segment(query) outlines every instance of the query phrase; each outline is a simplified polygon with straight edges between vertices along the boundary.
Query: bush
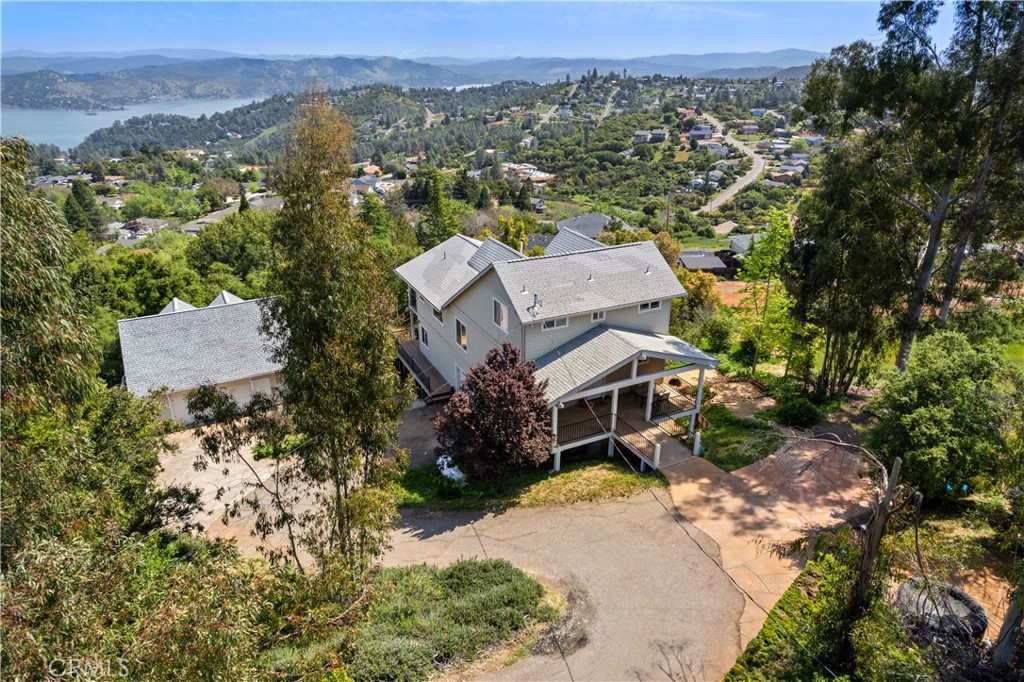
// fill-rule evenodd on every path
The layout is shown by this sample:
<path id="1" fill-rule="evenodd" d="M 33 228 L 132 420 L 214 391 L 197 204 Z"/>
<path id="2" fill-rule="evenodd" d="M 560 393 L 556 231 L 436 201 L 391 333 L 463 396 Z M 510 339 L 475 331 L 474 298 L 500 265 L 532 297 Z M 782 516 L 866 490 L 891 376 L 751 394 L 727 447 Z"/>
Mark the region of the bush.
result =
<path id="1" fill-rule="evenodd" d="M 817 423 L 820 418 L 820 413 L 817 407 L 805 396 L 790 398 L 781 403 L 774 411 L 774 416 L 778 422 L 786 426 L 801 427 L 809 427 Z"/>
<path id="2" fill-rule="evenodd" d="M 539 604 L 543 591 L 541 585 L 505 560 L 462 560 L 442 569 L 425 565 L 403 568 L 384 569 L 380 577 L 381 597 L 370 611 L 368 624 L 358 635 L 349 667 L 350 674 L 357 680 L 381 680 L 401 682 L 426 679 L 434 672 L 435 666 L 473 658 L 527 624 L 529 619 L 548 619 L 554 615 Z"/>
<path id="3" fill-rule="evenodd" d="M 706 322 L 703 329 L 703 335 L 707 350 L 714 352 L 723 352 L 729 348 L 737 328 L 737 323 L 732 317 L 721 313 L 717 313 L 709 318 Z"/>

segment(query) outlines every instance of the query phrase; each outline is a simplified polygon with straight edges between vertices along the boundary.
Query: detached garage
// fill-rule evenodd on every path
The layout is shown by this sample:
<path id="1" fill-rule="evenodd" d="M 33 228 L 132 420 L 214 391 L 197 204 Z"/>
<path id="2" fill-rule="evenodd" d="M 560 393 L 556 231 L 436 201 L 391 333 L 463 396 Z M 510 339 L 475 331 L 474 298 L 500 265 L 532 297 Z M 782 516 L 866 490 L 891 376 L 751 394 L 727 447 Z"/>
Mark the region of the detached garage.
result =
<path id="1" fill-rule="evenodd" d="M 193 421 L 186 408 L 186 393 L 203 385 L 212 384 L 228 391 L 240 405 L 246 405 L 255 392 L 270 393 L 278 384 L 279 366 L 271 360 L 267 340 L 260 331 L 261 317 L 260 300 L 243 300 L 224 290 L 206 308 L 198 308 L 174 298 L 159 314 L 118 321 L 126 387 L 136 395 L 145 396 L 155 393 L 162 395 L 166 403 L 164 417 L 187 423 Z"/>

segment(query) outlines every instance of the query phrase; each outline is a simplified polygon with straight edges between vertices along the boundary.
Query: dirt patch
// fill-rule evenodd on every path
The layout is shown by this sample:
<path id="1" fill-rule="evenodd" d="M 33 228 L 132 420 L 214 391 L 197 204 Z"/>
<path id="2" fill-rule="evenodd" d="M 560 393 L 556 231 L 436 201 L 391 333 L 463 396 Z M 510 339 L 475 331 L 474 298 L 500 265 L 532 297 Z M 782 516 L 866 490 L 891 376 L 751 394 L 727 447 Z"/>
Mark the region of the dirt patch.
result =
<path id="1" fill-rule="evenodd" d="M 718 294 L 723 305 L 730 307 L 735 307 L 739 306 L 745 296 L 741 291 L 746 284 L 743 282 L 727 280 L 723 280 L 715 283 L 715 289 Z"/>
<path id="2" fill-rule="evenodd" d="M 775 407 L 776 401 L 748 381 L 726 377 L 714 371 L 706 372 L 705 382 L 714 392 L 712 403 L 722 405 L 736 416 L 742 418 L 751 418 L 758 412 Z"/>
<path id="3" fill-rule="evenodd" d="M 535 646 L 531 650 L 536 654 L 551 654 L 558 653 L 564 656 L 585 646 L 588 640 L 586 625 L 592 610 L 590 601 L 586 593 L 582 588 L 577 586 L 568 591 L 565 598 L 566 606 L 563 616 L 542 631 Z"/>

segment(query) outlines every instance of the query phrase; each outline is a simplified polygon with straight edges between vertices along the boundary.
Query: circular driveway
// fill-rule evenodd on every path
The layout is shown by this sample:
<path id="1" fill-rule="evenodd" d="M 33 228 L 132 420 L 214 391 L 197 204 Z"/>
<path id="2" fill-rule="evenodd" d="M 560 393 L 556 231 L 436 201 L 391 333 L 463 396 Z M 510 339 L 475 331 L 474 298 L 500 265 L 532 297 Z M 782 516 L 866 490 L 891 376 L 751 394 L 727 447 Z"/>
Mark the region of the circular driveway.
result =
<path id="1" fill-rule="evenodd" d="M 501 514 L 474 512 L 428 512 L 404 513 L 393 536 L 394 549 L 385 556 L 387 566 L 426 563 L 444 565 L 464 557 L 503 558 L 558 585 L 565 591 L 582 591 L 588 600 L 584 630 L 586 645 L 566 655 L 534 655 L 506 668 L 484 675 L 485 679 L 522 680 L 718 680 L 728 671 L 741 651 L 739 624 L 745 601 L 718 564 L 718 545 L 675 512 L 667 490 L 658 490 L 655 497 L 648 491 L 629 499 L 552 508 L 514 509 Z"/>

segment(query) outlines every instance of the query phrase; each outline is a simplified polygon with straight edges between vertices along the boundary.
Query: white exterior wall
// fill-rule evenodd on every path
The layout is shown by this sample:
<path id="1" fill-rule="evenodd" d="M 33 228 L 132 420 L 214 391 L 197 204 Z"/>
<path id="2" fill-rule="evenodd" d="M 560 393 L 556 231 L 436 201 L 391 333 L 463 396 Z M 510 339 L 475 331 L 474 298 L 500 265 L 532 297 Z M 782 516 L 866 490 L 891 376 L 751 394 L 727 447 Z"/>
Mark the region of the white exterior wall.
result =
<path id="1" fill-rule="evenodd" d="M 525 359 L 534 360 L 598 325 L 602 324 L 634 330 L 668 334 L 671 311 L 671 299 L 664 299 L 659 310 L 640 313 L 636 304 L 620 308 L 605 310 L 605 320 L 593 322 L 590 314 L 569 317 L 568 327 L 544 331 L 540 322 L 526 324 Z"/>
<path id="2" fill-rule="evenodd" d="M 264 375 L 216 385 L 218 389 L 225 390 L 230 394 L 240 407 L 246 407 L 255 392 L 268 393 L 280 385 L 279 375 L 273 375 Z M 171 419 L 185 423 L 192 423 L 193 420 L 187 409 L 187 396 L 188 390 L 167 393 L 163 401 L 165 406 L 160 416 L 166 419 Z"/>
<path id="3" fill-rule="evenodd" d="M 424 347 L 421 341 L 419 348 L 448 383 L 457 389 L 456 364 L 467 374 L 471 366 L 484 360 L 487 352 L 507 339 L 521 346 L 522 330 L 515 312 L 496 275 L 492 270 L 443 311 L 443 325 L 433 316 L 431 304 L 417 295 L 417 317 L 421 326 L 427 329 L 429 347 Z M 504 332 L 493 323 L 493 299 L 497 299 L 508 308 L 508 333 Z M 467 350 L 463 350 L 457 343 L 455 318 L 467 327 Z"/>

